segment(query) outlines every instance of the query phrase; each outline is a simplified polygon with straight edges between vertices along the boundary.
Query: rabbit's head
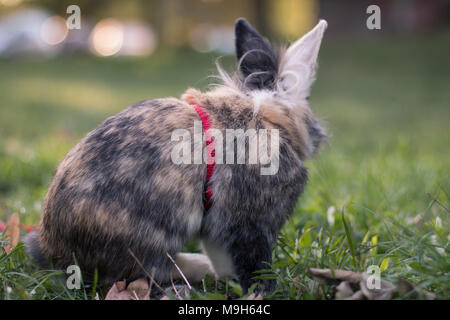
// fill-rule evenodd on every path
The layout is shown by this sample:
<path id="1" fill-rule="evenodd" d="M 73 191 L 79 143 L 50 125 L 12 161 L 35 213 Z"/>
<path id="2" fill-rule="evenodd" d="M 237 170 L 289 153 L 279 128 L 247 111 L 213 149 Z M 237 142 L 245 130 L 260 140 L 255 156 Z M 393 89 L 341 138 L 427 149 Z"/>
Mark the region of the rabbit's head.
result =
<path id="1" fill-rule="evenodd" d="M 264 38 L 244 19 L 240 17 L 235 24 L 235 38 L 236 54 L 238 61 L 238 73 L 234 76 L 230 76 L 219 67 L 219 73 L 224 85 L 232 88 L 252 98 L 254 105 L 255 113 L 259 112 L 262 106 L 266 108 L 282 108 L 288 110 L 297 126 L 305 137 L 300 137 L 306 144 L 305 156 L 312 156 L 326 136 L 325 131 L 311 111 L 309 104 L 309 94 L 311 86 L 314 81 L 318 54 L 322 38 L 327 25 L 326 21 L 322 20 L 310 31 L 286 49 L 274 50 L 269 42 Z"/>

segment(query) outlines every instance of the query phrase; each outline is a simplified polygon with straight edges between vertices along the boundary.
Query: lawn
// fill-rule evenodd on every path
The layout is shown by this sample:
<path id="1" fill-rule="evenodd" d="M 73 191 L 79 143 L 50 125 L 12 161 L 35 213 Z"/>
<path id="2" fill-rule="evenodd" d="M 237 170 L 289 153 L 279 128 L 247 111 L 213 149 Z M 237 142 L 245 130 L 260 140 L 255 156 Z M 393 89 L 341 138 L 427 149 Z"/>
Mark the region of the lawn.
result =
<path id="1" fill-rule="evenodd" d="M 437 298 L 448 299 L 450 286 L 449 229 L 450 186 L 450 89 L 450 62 L 447 55 L 450 50 L 450 38 L 446 36 L 424 36 L 413 38 L 397 38 L 366 41 L 324 41 L 317 81 L 311 96 L 312 109 L 323 120 L 330 134 L 330 139 L 315 159 L 307 162 L 310 175 L 310 181 L 291 218 L 282 231 L 273 252 L 274 262 L 272 268 L 278 281 L 277 290 L 268 298 L 285 299 L 328 299 L 333 292 L 333 287 L 315 282 L 307 272 L 310 267 L 365 271 L 369 265 L 381 266 L 381 278 L 395 283 L 400 278 L 435 294 Z M 22 223 L 38 224 L 43 200 L 58 162 L 77 141 L 107 117 L 140 100 L 168 96 L 178 96 L 189 86 L 206 89 L 211 80 L 208 76 L 214 73 L 215 55 L 199 54 L 187 50 L 176 52 L 160 51 L 145 59 L 98 58 L 83 56 L 64 57 L 52 60 L 0 60 L 0 221 L 6 221 L 13 212 L 19 213 Z M 41 271 L 32 266 L 19 244 L 10 255 L 0 252 L 0 299 L 90 299 L 95 288 L 86 286 L 79 290 L 67 290 L 59 279 L 57 271 Z M 223 298 L 226 292 L 239 296 L 239 287 L 233 282 L 226 283 L 207 281 L 197 288 L 196 298 Z M 224 65 L 232 66 L 234 61 L 231 57 L 224 57 Z M 189 243 L 188 250 L 196 250 L 195 244 Z M 394 298 L 410 298 L 412 293 Z"/>

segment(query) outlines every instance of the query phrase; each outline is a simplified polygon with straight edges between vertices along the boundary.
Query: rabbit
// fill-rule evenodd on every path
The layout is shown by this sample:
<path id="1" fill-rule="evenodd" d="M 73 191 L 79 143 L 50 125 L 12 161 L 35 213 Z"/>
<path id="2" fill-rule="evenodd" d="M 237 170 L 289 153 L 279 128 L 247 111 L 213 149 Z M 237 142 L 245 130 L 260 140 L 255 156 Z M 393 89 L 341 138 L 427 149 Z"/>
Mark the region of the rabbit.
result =
<path id="1" fill-rule="evenodd" d="M 191 281 L 199 281 L 208 273 L 218 278 L 233 277 L 237 279 L 245 292 L 255 283 L 255 292 L 265 294 L 275 289 L 277 283 L 271 279 L 257 280 L 254 271 L 267 270 L 272 261 L 272 247 L 280 230 L 291 214 L 306 184 L 308 174 L 303 161 L 313 156 L 326 138 L 326 132 L 311 111 L 308 101 L 310 88 L 314 80 L 319 48 L 327 23 L 323 19 L 309 32 L 286 49 L 275 50 L 243 17 L 235 21 L 235 42 L 238 70 L 231 76 L 218 65 L 218 72 L 222 82 L 206 93 L 190 88 L 179 99 L 167 98 L 142 101 L 107 119 L 82 139 L 63 159 L 57 169 L 45 198 L 40 228 L 28 236 L 25 242 L 32 258 L 40 264 L 63 269 L 76 263 L 84 274 L 92 275 L 96 269 L 101 283 L 111 283 L 124 279 L 130 281 L 151 275 L 156 283 L 167 283 L 172 278 L 184 276 Z M 229 129 L 279 130 L 278 156 L 276 170 L 271 174 L 261 174 L 262 164 L 230 163 L 216 159 L 214 170 L 205 186 L 209 163 L 173 163 L 173 150 L 180 141 L 173 140 L 173 132 L 180 129 L 194 135 L 194 123 L 202 123 L 200 111 L 206 117 L 210 126 L 221 133 Z M 204 254 L 180 253 L 190 238 L 199 238 Z M 205 190 L 206 186 L 212 195 L 205 207 Z M 199 146 L 190 141 L 191 152 L 198 151 Z M 204 138 L 199 149 L 205 148 Z M 244 146 L 252 147 L 248 139 Z M 175 266 L 169 257 L 175 257 Z"/>

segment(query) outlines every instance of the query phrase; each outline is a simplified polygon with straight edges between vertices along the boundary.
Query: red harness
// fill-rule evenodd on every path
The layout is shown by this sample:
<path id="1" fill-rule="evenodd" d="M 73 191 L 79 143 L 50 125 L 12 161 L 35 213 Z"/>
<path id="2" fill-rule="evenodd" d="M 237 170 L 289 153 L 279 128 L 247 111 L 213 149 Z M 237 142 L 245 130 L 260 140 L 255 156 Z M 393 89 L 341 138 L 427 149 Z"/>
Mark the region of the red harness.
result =
<path id="1" fill-rule="evenodd" d="M 203 202 L 205 211 L 209 209 L 212 203 L 211 199 L 213 195 L 213 190 L 210 181 L 215 169 L 215 155 L 214 138 L 210 136 L 209 130 L 211 127 L 211 123 L 208 116 L 199 105 L 194 104 L 192 106 L 197 112 L 201 119 L 206 138 L 207 164 L 207 170 L 206 177 L 205 186 L 203 194 Z"/>

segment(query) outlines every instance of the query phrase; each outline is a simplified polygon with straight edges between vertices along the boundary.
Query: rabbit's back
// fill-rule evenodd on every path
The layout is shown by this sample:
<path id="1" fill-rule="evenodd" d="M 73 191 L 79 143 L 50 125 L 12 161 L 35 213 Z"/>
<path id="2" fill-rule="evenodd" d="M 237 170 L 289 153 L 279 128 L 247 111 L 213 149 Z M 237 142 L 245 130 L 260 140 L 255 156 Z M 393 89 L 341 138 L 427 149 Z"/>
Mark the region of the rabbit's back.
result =
<path id="1" fill-rule="evenodd" d="M 55 257 L 55 266 L 64 267 L 74 263 L 74 255 L 82 270 L 93 271 L 96 267 L 103 278 L 114 280 L 141 276 L 143 272 L 132 259 L 128 251 L 132 251 L 144 266 L 155 266 L 156 278 L 165 281 L 171 268 L 165 252 L 175 255 L 187 239 L 199 229 L 203 213 L 202 198 L 205 165 L 194 165 L 174 164 L 171 159 L 171 150 L 175 142 L 171 142 L 171 133 L 178 128 L 192 129 L 192 125 L 198 116 L 190 106 L 176 99 L 160 99 L 141 102 L 106 120 L 90 133 L 68 153 L 59 166 L 46 197 L 40 239 L 41 248 L 48 257 Z"/>

